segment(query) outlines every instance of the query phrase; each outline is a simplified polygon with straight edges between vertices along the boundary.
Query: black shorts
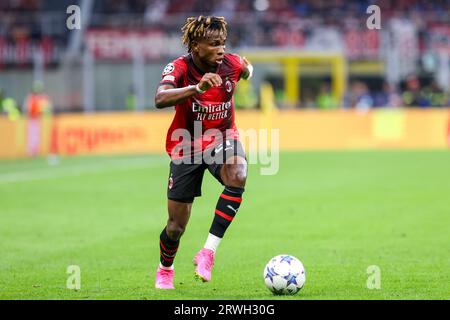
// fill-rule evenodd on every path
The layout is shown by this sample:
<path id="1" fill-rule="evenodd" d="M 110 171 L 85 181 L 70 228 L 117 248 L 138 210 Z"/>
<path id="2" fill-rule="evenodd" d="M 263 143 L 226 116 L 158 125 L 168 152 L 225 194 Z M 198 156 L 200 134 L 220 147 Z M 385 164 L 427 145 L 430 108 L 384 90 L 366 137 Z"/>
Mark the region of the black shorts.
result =
<path id="1" fill-rule="evenodd" d="M 212 148 L 208 148 L 203 152 L 203 156 L 195 160 L 192 158 L 190 163 L 182 163 L 171 161 L 167 193 L 168 199 L 188 203 L 192 203 L 195 197 L 201 196 L 201 189 L 204 172 L 207 169 L 223 186 L 224 184 L 220 176 L 220 169 L 227 159 L 233 156 L 239 156 L 246 158 L 244 150 L 240 140 L 229 139 L 222 143 L 217 145 Z"/>

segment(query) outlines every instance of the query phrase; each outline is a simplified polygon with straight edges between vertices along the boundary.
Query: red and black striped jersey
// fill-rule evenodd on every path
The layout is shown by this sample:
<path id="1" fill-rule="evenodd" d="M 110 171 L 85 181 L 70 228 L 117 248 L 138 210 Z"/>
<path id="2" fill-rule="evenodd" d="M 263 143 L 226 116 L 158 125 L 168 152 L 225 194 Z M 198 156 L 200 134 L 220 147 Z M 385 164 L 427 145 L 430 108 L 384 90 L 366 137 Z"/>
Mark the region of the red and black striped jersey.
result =
<path id="1" fill-rule="evenodd" d="M 202 151 L 212 144 L 216 144 L 214 138 L 206 132 L 210 129 L 219 129 L 223 135 L 223 139 L 239 139 L 238 131 L 235 125 L 235 116 L 233 96 L 234 90 L 244 70 L 245 66 L 242 59 L 239 55 L 235 54 L 226 53 L 222 62 L 219 66 L 216 72 L 222 79 L 222 85 L 219 87 L 213 87 L 202 94 L 198 94 L 175 106 L 175 115 L 167 134 L 166 143 L 166 150 L 172 159 L 187 156 L 174 150 L 175 146 L 180 147 L 180 140 L 176 138 L 178 134 L 173 135 L 176 129 L 184 129 L 189 132 L 192 138 L 190 142 L 192 151 L 195 144 L 200 145 Z M 176 59 L 165 66 L 160 84 L 170 84 L 178 88 L 198 84 L 204 74 L 194 63 L 191 55 L 187 54 Z M 201 136 L 193 130 L 195 122 L 198 127 L 201 123 Z"/>

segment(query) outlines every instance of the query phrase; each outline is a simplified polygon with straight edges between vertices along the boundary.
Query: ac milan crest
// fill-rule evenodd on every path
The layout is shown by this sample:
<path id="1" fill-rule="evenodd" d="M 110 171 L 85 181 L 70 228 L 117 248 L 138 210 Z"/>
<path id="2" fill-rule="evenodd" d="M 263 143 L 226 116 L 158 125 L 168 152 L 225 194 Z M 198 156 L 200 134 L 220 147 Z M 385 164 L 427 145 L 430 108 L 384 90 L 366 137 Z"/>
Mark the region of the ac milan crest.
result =
<path id="1" fill-rule="evenodd" d="M 226 90 L 227 92 L 231 92 L 232 90 L 232 83 L 228 80 L 226 80 L 225 85 Z"/>

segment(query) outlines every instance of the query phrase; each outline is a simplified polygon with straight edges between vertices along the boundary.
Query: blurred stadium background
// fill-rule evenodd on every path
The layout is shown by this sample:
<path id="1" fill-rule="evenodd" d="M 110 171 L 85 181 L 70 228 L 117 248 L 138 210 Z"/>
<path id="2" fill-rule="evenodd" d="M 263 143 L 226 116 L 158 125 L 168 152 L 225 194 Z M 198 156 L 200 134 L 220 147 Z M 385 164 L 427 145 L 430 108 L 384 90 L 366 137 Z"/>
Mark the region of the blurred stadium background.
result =
<path id="1" fill-rule="evenodd" d="M 450 187 L 450 1 L 418 0 L 304 0 L 0 0 L 0 182 L 0 299 L 46 298 L 51 299 L 123 298 L 144 299 L 273 299 L 261 280 L 262 268 L 271 256 L 285 252 L 300 257 L 309 275 L 298 299 L 448 299 L 450 279 L 448 198 Z M 228 50 L 246 56 L 256 65 L 252 81 L 240 81 L 235 94 L 237 126 L 242 129 L 280 129 L 280 170 L 276 176 L 262 176 L 258 166 L 250 165 L 244 202 L 238 220 L 230 229 L 218 256 L 212 285 L 196 284 L 192 278 L 192 257 L 203 242 L 221 186 L 205 176 L 204 197 L 198 199 L 177 260 L 177 292 L 163 293 L 152 289 L 158 253 L 157 238 L 166 220 L 166 187 L 169 159 L 164 153 L 165 136 L 173 115 L 173 109 L 155 110 L 153 98 L 165 65 L 183 52 L 180 27 L 187 17 L 200 14 L 224 15 L 228 22 Z M 66 290 L 67 265 L 80 265 L 82 272 L 82 291 Z M 366 268 L 374 264 L 382 268 L 382 290 L 368 290 Z M 81 30 L 67 29 L 68 6 L 77 4 L 81 10 Z M 366 23 L 371 14 L 365 11 L 373 3 L 381 8 L 381 29 L 370 30 Z"/>
<path id="2" fill-rule="evenodd" d="M 202 14 L 224 15 L 230 24 L 227 50 L 245 55 L 256 65 L 254 80 L 239 84 L 235 99 L 237 108 L 265 112 L 273 106 L 286 112 L 270 115 L 272 125 L 285 128 L 280 144 L 289 149 L 320 148 L 425 147 L 442 148 L 448 145 L 448 118 L 450 71 L 450 1 L 390 0 L 371 1 L 215 0 L 208 1 L 184 0 L 159 1 L 147 0 L 79 0 L 5 0 L 0 3 L 0 81 L 2 108 L 0 157 L 14 158 L 41 153 L 83 153 L 163 151 L 161 145 L 171 114 L 154 116 L 154 95 L 164 65 L 185 51 L 180 42 L 180 27 L 187 16 Z M 73 3 L 81 8 L 81 30 L 69 30 L 66 23 L 71 14 L 65 11 Z M 365 11 L 373 3 L 381 8 L 381 29 L 368 29 L 366 22 L 371 14 Z M 340 136 L 325 142 L 311 137 L 326 136 L 327 132 L 317 131 L 317 125 L 329 119 L 328 132 L 341 132 Z M 237 117 L 242 127 L 261 127 L 252 115 Z M 296 142 L 286 141 L 299 126 L 292 119 L 305 122 Z M 355 112 L 335 118 L 343 110 L 354 110 L 368 115 L 355 117 Z M 320 115 L 301 112 L 312 110 L 336 110 Z M 90 114 L 91 117 L 64 116 L 52 118 L 48 116 L 69 114 Z M 28 124 L 23 121 L 30 116 L 41 124 Z M 107 113 L 109 118 L 93 115 L 100 112 Z M 139 120 L 129 114 L 140 112 Z M 158 128 L 148 132 L 154 123 Z M 413 134 L 421 131 L 422 138 Z"/>

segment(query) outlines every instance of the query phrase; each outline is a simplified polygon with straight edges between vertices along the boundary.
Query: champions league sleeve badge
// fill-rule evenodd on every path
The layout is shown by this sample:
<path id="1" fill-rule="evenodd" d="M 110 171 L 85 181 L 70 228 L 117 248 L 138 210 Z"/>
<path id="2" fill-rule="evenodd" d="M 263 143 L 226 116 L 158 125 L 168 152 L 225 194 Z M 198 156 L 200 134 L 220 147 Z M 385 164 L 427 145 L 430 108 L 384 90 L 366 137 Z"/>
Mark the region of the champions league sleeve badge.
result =
<path id="1" fill-rule="evenodd" d="M 169 74 L 174 71 L 175 68 L 173 63 L 170 63 L 166 65 L 163 71 L 163 75 L 165 75 Z"/>

